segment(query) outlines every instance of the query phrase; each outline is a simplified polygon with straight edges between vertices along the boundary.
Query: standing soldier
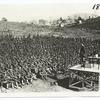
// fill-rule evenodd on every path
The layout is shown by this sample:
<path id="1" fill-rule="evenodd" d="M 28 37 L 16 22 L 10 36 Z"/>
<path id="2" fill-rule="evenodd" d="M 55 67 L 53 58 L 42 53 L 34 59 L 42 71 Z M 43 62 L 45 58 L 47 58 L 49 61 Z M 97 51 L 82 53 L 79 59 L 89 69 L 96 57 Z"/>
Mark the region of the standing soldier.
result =
<path id="1" fill-rule="evenodd" d="M 81 45 L 80 52 L 80 65 L 81 63 L 82 67 L 86 67 L 84 65 L 84 59 L 85 51 L 85 47 L 82 43 Z"/>

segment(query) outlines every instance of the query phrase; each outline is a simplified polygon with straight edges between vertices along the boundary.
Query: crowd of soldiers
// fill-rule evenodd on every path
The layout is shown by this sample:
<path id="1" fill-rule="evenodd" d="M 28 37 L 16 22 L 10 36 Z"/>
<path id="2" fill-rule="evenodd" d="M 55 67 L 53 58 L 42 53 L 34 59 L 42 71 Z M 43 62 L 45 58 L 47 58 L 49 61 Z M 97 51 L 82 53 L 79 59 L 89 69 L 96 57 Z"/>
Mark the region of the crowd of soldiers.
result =
<path id="1" fill-rule="evenodd" d="M 19 37 L 14 37 L 11 35 L 7 35 L 3 36 L 4 35 L 0 36 L 0 85 L 4 87 L 9 88 L 8 82 L 11 86 L 12 87 L 21 87 L 26 84 L 32 83 L 32 81 L 38 79 L 36 78 L 41 78 L 44 80 L 46 80 L 48 75 L 54 77 L 58 74 L 59 71 L 62 71 L 64 74 L 68 69 L 68 68 L 74 65 L 79 63 L 79 52 L 82 42 L 84 45 L 85 51 L 85 55 L 86 57 L 94 52 L 94 49 L 96 52 L 100 52 L 100 46 L 98 45 L 100 41 L 100 40 L 95 40 L 83 38 L 66 38 L 56 37 L 50 36 L 52 37 L 44 36 L 31 36 L 31 35 Z"/>

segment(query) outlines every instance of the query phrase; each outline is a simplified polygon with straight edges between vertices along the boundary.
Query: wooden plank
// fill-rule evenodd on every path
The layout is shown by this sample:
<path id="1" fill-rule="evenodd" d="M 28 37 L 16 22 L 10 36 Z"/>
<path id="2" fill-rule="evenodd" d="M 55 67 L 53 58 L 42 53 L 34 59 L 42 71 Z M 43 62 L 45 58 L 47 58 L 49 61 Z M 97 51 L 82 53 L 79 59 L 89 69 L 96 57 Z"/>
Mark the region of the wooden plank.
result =
<path id="1" fill-rule="evenodd" d="M 80 88 L 72 85 L 69 85 L 69 89 L 70 88 L 81 90 L 84 90 L 84 88 Z"/>
<path id="2" fill-rule="evenodd" d="M 71 75 L 71 73 L 76 76 L 79 77 L 79 80 L 78 81 L 76 81 L 74 83 L 75 77 L 71 77 L 70 82 L 69 82 L 69 87 L 74 88 L 80 90 L 80 89 L 86 88 L 87 90 L 93 90 L 93 91 L 96 91 L 97 90 L 97 87 L 93 85 L 93 82 L 94 82 L 95 85 L 97 84 L 97 85 L 99 85 L 99 88 L 100 88 L 100 73 L 97 73 L 97 72 L 89 72 L 89 71 L 85 71 L 85 72 L 83 70 L 76 70 L 75 69 L 74 70 L 72 69 L 70 70 L 70 75 Z M 81 76 L 82 74 L 79 74 L 74 72 L 80 71 L 79 72 L 83 73 L 83 76 Z M 77 84 L 79 84 L 79 83 L 82 84 L 82 87 L 81 88 Z M 89 85 L 90 88 L 87 87 L 86 84 Z M 99 84 L 98 84 L 98 78 L 97 77 L 99 77 Z M 86 74 L 91 73 L 89 76 Z M 72 83 L 70 83 L 72 79 Z M 97 81 L 97 83 L 95 83 L 95 81 Z M 90 83 L 87 82 L 90 81 Z M 85 74 L 85 77 L 84 77 Z M 81 79 L 80 76 L 81 76 Z M 94 81 L 92 82 L 92 81 Z M 75 85 L 76 85 L 76 86 Z"/>
<path id="3" fill-rule="evenodd" d="M 95 64 L 94 67 L 88 68 L 90 67 L 84 67 L 86 68 L 81 67 L 80 63 L 79 65 L 76 65 L 70 68 L 69 70 L 84 71 L 87 72 L 91 72 L 100 73 L 100 67 L 98 70 L 98 64 Z"/>
<path id="4" fill-rule="evenodd" d="M 47 77 L 47 81 L 52 82 L 56 82 L 58 81 L 49 77 Z"/>

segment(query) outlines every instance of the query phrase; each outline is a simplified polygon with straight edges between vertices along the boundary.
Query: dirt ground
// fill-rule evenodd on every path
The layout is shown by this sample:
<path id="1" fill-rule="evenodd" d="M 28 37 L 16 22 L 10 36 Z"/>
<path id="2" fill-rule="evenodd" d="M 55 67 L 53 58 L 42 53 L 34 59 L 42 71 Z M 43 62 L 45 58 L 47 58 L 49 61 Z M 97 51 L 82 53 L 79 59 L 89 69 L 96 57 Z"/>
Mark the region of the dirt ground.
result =
<path id="1" fill-rule="evenodd" d="M 15 92 L 63 92 L 61 91 L 65 92 L 63 91 L 67 92 L 65 91 L 69 92 L 67 91 L 73 91 L 68 89 L 67 89 L 57 85 L 50 85 L 50 82 L 45 81 L 38 79 L 37 80 L 33 80 L 32 84 L 25 85 L 21 88 L 20 86 L 18 89 L 14 88 L 15 89 L 10 88 L 8 89 L 2 89 L 2 92 L 6 93 Z"/>

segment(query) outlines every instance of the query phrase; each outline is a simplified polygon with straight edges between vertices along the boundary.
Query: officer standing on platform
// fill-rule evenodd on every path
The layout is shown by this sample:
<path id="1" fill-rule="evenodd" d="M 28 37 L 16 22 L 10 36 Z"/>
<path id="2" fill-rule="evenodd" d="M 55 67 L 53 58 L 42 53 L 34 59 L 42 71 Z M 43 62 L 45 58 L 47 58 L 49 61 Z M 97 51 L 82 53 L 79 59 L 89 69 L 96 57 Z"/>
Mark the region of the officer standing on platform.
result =
<path id="1" fill-rule="evenodd" d="M 85 48 L 84 44 L 81 44 L 80 53 L 80 65 L 81 63 L 82 67 L 85 67 L 84 62 L 85 50 Z"/>

